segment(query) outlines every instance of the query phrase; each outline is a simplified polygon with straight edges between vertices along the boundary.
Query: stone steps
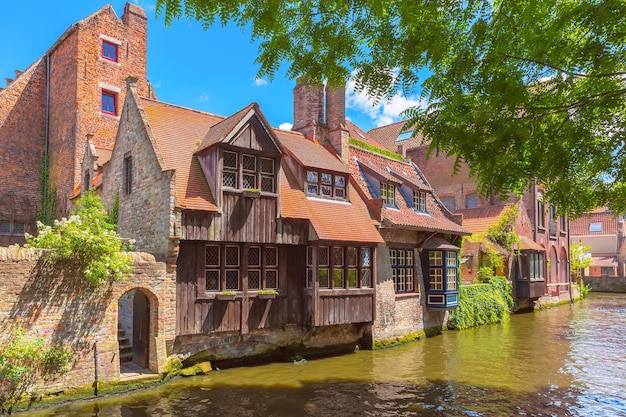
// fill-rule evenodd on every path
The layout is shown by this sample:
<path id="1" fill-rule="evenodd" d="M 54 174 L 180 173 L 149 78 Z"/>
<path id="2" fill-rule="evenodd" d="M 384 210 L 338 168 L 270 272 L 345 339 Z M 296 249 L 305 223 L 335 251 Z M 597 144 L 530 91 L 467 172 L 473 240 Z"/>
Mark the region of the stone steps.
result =
<path id="1" fill-rule="evenodd" d="M 118 326 L 118 333 L 119 353 L 120 363 L 132 362 L 132 346 L 130 340 L 126 335 L 126 332 Z"/>

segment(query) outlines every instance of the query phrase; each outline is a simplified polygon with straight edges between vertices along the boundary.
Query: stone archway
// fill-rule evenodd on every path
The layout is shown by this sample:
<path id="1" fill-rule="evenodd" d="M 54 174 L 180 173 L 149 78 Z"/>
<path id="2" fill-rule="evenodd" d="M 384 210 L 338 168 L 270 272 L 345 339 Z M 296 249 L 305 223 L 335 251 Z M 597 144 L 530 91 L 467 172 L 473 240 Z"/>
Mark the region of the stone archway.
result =
<path id="1" fill-rule="evenodd" d="M 123 294 L 118 301 L 118 337 L 120 366 L 129 365 L 135 365 L 141 368 L 148 368 L 156 371 L 157 363 L 155 353 L 154 341 L 157 336 L 158 300 L 152 292 L 144 288 L 133 288 Z"/>

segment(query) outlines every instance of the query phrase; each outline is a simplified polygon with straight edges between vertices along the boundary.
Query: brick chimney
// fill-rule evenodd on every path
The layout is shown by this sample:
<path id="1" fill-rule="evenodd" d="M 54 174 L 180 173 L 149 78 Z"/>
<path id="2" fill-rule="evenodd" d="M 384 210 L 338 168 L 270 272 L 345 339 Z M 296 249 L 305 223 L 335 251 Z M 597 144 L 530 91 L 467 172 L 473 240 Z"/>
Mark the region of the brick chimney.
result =
<path id="1" fill-rule="evenodd" d="M 309 84 L 307 78 L 301 77 L 293 91 L 294 95 L 294 125 L 292 130 L 299 131 L 311 140 L 317 140 L 324 145 L 331 145 L 344 162 L 347 162 L 348 155 L 349 133 L 346 126 L 345 107 L 345 87 L 315 86 Z"/>

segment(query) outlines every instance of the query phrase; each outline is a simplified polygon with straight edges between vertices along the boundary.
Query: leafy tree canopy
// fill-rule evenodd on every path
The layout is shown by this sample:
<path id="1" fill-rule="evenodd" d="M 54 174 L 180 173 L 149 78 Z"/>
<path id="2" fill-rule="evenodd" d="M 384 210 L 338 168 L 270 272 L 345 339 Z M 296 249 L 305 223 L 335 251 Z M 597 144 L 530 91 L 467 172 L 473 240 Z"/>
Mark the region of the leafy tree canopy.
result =
<path id="1" fill-rule="evenodd" d="M 165 17 L 166 25 L 181 17 L 200 20 L 206 29 L 216 22 L 250 28 L 253 40 L 259 41 L 259 76 L 272 77 L 283 62 L 288 65 L 287 76 L 294 78 L 304 75 L 314 82 L 326 80 L 332 85 L 342 85 L 352 77 L 357 87 L 379 101 L 392 96 L 400 89 L 406 93 L 420 91 L 429 104 L 426 109 L 414 108 L 405 113 L 410 123 L 430 141 L 432 153 L 442 151 L 467 164 L 476 176 L 482 194 L 521 192 L 535 180 L 546 189 L 546 198 L 565 212 L 575 215 L 610 201 L 619 212 L 626 209 L 626 162 L 624 145 L 626 76 L 626 4 L 621 0 L 434 0 L 305 0 L 297 1 L 253 0 L 157 0 L 157 12 Z"/>

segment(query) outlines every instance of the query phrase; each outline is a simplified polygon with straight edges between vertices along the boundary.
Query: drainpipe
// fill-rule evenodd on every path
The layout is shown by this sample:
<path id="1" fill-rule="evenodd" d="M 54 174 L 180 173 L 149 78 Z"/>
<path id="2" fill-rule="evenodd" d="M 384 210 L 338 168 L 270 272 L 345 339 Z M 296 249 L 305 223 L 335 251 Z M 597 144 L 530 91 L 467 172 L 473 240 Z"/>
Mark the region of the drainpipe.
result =
<path id="1" fill-rule="evenodd" d="M 533 195 L 533 239 L 536 243 L 537 239 L 537 224 L 538 220 L 537 211 L 537 191 L 536 178 L 534 178 L 533 181 L 533 191 L 532 189 Z"/>
<path id="2" fill-rule="evenodd" d="M 46 56 L 46 102 L 45 125 L 45 139 L 44 158 L 47 162 L 48 176 L 50 171 L 49 150 L 49 118 L 50 96 L 50 56 L 48 53 Z M 43 185 L 43 197 L 42 205 L 44 209 L 43 211 L 46 212 L 47 210 L 48 191 L 47 186 L 49 181 L 45 181 Z"/>

